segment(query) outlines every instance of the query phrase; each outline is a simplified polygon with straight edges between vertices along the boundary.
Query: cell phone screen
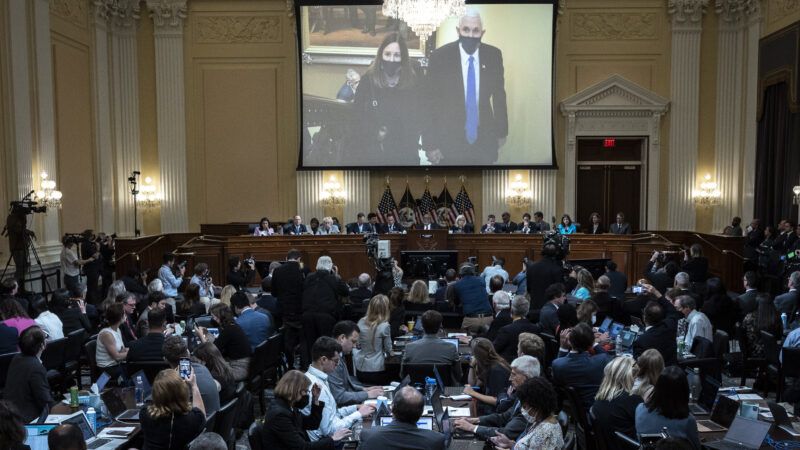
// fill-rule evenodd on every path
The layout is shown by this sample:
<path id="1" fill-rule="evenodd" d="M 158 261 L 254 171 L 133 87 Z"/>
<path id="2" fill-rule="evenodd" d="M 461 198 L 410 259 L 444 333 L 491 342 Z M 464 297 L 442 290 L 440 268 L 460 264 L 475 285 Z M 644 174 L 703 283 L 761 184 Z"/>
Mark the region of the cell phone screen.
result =
<path id="1" fill-rule="evenodd" d="M 180 360 L 179 365 L 179 374 L 183 379 L 187 379 L 190 377 L 191 371 L 191 364 L 189 359 L 188 358 L 184 358 Z"/>

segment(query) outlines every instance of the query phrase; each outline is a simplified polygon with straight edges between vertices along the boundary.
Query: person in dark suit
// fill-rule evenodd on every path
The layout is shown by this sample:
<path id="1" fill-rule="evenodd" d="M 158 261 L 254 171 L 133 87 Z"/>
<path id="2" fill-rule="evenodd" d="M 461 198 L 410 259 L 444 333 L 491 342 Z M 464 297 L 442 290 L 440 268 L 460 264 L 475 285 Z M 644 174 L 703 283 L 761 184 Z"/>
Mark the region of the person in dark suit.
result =
<path id="1" fill-rule="evenodd" d="M 651 270 L 653 262 L 651 260 L 644 272 L 644 276 L 657 290 L 663 294 L 674 285 L 674 278 L 680 269 L 675 261 L 669 261 L 662 267 L 654 271 Z"/>
<path id="2" fill-rule="evenodd" d="M 143 361 L 161 361 L 163 358 L 162 350 L 165 338 L 164 334 L 165 326 L 166 310 L 157 308 L 148 311 L 148 330 L 147 334 L 130 343 L 126 361 L 130 362 Z"/>
<path id="3" fill-rule="evenodd" d="M 134 293 L 142 298 L 148 294 L 146 283 L 146 272 L 139 271 L 136 267 L 130 267 L 127 271 L 126 275 L 121 278 L 124 284 L 126 291 Z"/>
<path id="4" fill-rule="evenodd" d="M 609 229 L 610 233 L 615 234 L 632 234 L 632 230 L 630 224 L 625 221 L 625 217 L 622 212 L 618 212 L 616 216 L 616 222 L 612 224 Z"/>
<path id="5" fill-rule="evenodd" d="M 505 212 L 501 216 L 503 221 L 499 225 L 500 232 L 505 233 L 511 233 L 517 231 L 518 227 L 518 224 L 510 220 L 510 212 Z"/>
<path id="6" fill-rule="evenodd" d="M 415 227 L 418 230 L 434 230 L 442 228 L 433 220 L 432 216 L 429 212 L 425 212 L 422 217 L 422 224 L 416 224 Z"/>
<path id="7" fill-rule="evenodd" d="M 346 225 L 346 234 L 352 234 L 376 233 L 377 229 L 370 223 L 366 221 L 366 215 L 362 211 L 357 214 L 357 221 Z"/>
<path id="8" fill-rule="evenodd" d="M 484 337 L 485 337 L 491 341 L 494 341 L 500 329 L 512 323 L 512 318 L 510 310 L 510 298 L 507 292 L 499 290 L 492 294 L 492 298 L 493 308 L 495 312 L 495 316 Z"/>
<path id="9" fill-rule="evenodd" d="M 341 304 L 340 297 L 347 297 L 349 293 L 349 286 L 338 276 L 338 269 L 329 256 L 322 256 L 317 261 L 316 270 L 305 279 L 304 283 L 302 301 L 302 333 L 306 343 L 305 349 L 306 353 L 304 361 L 310 361 L 311 349 L 318 337 L 330 335 L 336 322 L 338 321 L 341 310 Z"/>
<path id="10" fill-rule="evenodd" d="M 517 356 L 517 351 L 519 336 L 521 333 L 526 332 L 537 334 L 542 331 L 541 327 L 537 324 L 533 324 L 526 318 L 529 311 L 530 304 L 525 296 L 516 296 L 512 302 L 510 310 L 512 322 L 500 328 L 493 342 L 495 349 L 507 362 L 511 363 Z"/>
<path id="11" fill-rule="evenodd" d="M 393 214 L 386 215 L 386 224 L 384 224 L 380 232 L 383 233 L 401 233 L 404 231 L 404 227 L 398 223 L 397 223 L 396 219 Z"/>
<path id="12" fill-rule="evenodd" d="M 758 306 L 757 301 L 757 297 L 759 293 L 757 288 L 759 280 L 757 272 L 753 271 L 749 271 L 744 274 L 743 281 L 745 292 L 739 296 L 734 300 L 738 307 L 739 311 L 739 321 L 743 320 L 744 316 L 756 310 Z"/>
<path id="13" fill-rule="evenodd" d="M 544 232 L 550 230 L 550 224 L 543 219 L 543 213 L 540 211 L 538 211 L 533 214 L 533 220 L 535 227 L 535 232 Z"/>
<path id="14" fill-rule="evenodd" d="M 16 329 L 8 326 L 4 324 L 0 323 L 0 354 L 15 353 L 18 351 L 18 334 Z"/>
<path id="15" fill-rule="evenodd" d="M 465 215 L 458 215 L 456 218 L 455 223 L 450 229 L 452 233 L 457 234 L 470 234 L 474 233 L 474 228 L 472 224 L 467 222 Z"/>
<path id="16" fill-rule="evenodd" d="M 555 337 L 558 329 L 560 325 L 560 321 L 558 313 L 559 310 L 566 300 L 566 289 L 562 283 L 554 283 L 545 290 L 545 297 L 547 302 L 541 309 L 539 313 L 539 323 L 540 331 Z"/>
<path id="17" fill-rule="evenodd" d="M 605 231 L 602 225 L 601 220 L 602 220 L 598 212 L 593 212 L 590 217 L 590 223 L 587 227 L 585 231 L 588 234 L 604 234 Z"/>
<path id="18" fill-rule="evenodd" d="M 402 359 L 402 364 L 447 364 L 451 365 L 453 382 L 457 385 L 461 384 L 462 371 L 461 364 L 457 349 L 452 345 L 438 338 L 438 333 L 441 328 L 442 320 L 442 315 L 438 311 L 432 310 L 427 310 L 421 317 L 422 326 L 424 333 L 422 338 L 406 345 Z"/>
<path id="19" fill-rule="evenodd" d="M 692 244 L 688 253 L 684 249 L 684 261 L 680 270 L 688 274 L 692 283 L 705 283 L 708 277 L 708 267 L 709 263 L 708 259 L 703 256 L 703 250 L 701 244 Z"/>
<path id="20" fill-rule="evenodd" d="M 287 254 L 287 261 L 272 271 L 271 294 L 276 298 L 278 314 L 283 324 L 284 344 L 284 350 L 288 361 L 294 362 L 295 347 L 300 343 L 302 324 L 302 303 L 304 279 L 304 274 L 301 264 L 301 253 L 295 249 L 291 249 Z"/>
<path id="21" fill-rule="evenodd" d="M 355 289 L 350 291 L 349 296 L 352 304 L 356 305 L 360 305 L 364 302 L 368 302 L 373 296 L 373 292 L 371 288 L 372 282 L 371 277 L 367 273 L 363 273 L 358 276 L 357 282 L 359 286 Z"/>
<path id="22" fill-rule="evenodd" d="M 50 387 L 47 380 L 47 371 L 40 360 L 41 356 L 46 344 L 46 334 L 37 326 L 33 326 L 24 330 L 19 337 L 20 354 L 14 357 L 9 366 L 5 385 L 3 393 L 4 399 L 15 405 L 26 423 L 38 417 L 45 408 L 49 408 L 53 402 Z"/>
<path id="23" fill-rule="evenodd" d="M 459 40 L 445 45 L 431 52 L 428 70 L 429 126 L 423 134 L 423 145 L 432 164 L 456 164 L 460 165 L 491 164 L 497 160 L 499 148 L 504 145 L 508 132 L 507 108 L 502 53 L 497 47 L 480 42 L 485 32 L 480 14 L 469 12 L 459 20 L 458 28 Z"/>
<path id="24" fill-rule="evenodd" d="M 594 344 L 594 334 L 591 326 L 585 323 L 580 323 L 570 330 L 564 330 L 561 334 L 561 344 L 562 348 L 570 349 L 568 353 L 561 353 L 552 363 L 553 383 L 575 388 L 587 410 L 591 406 L 604 375 L 604 367 L 612 359 L 602 348 Z M 593 347 L 596 354 L 590 355 L 588 350 Z"/>
<path id="25" fill-rule="evenodd" d="M 547 300 L 545 297 L 545 290 L 553 284 L 563 282 L 563 266 L 556 258 L 559 251 L 554 244 L 548 244 L 543 247 L 542 253 L 543 258 L 535 262 L 528 261 L 526 264 L 527 282 L 527 288 L 531 303 L 531 310 L 537 310 L 543 307 Z"/>
<path id="26" fill-rule="evenodd" d="M 319 429 L 325 404 L 319 400 L 321 388 L 318 384 L 313 384 L 301 371 L 291 370 L 282 376 L 275 388 L 275 399 L 269 405 L 262 430 L 262 447 L 277 450 L 334 450 L 336 443 L 352 434 L 348 428 L 339 429 L 331 436 L 325 436 L 311 443 L 307 431 Z M 302 415 L 301 410 L 310 406 L 310 411 L 309 415 Z"/>
<path id="27" fill-rule="evenodd" d="M 496 224 L 496 218 L 494 214 L 487 215 L 487 220 L 485 224 L 481 227 L 480 232 L 482 234 L 500 233 L 501 229 L 500 225 Z"/>
<path id="28" fill-rule="evenodd" d="M 628 281 L 626 275 L 618 271 L 617 270 L 617 264 L 613 261 L 608 261 L 606 264 L 606 271 L 605 275 L 610 279 L 610 286 L 607 293 L 613 298 L 622 299 L 624 298 Z"/>
<path id="29" fill-rule="evenodd" d="M 385 426 L 364 429 L 361 434 L 360 450 L 387 450 L 391 449 L 404 450 L 410 450 L 445 449 L 445 435 L 429 430 L 419 429 L 416 424 L 422 415 L 424 408 L 424 397 L 414 388 L 406 385 L 394 394 L 392 405 L 393 422 Z"/>
<path id="30" fill-rule="evenodd" d="M 305 224 L 302 223 L 302 217 L 296 214 L 293 218 L 291 223 L 286 225 L 284 232 L 284 234 L 295 235 L 307 234 L 309 233 L 308 229 Z"/>
<path id="31" fill-rule="evenodd" d="M 670 325 L 678 325 L 672 321 L 665 321 L 665 314 L 663 308 L 656 302 L 651 301 L 646 306 L 643 312 L 643 320 L 645 324 L 645 331 L 633 342 L 633 350 L 634 358 L 638 358 L 646 349 L 653 348 L 660 352 L 665 362 L 665 366 L 668 366 L 677 364 L 676 328 Z"/>
<path id="32" fill-rule="evenodd" d="M 535 223 L 531 219 L 531 215 L 528 213 L 524 213 L 522 217 L 522 221 L 517 225 L 517 229 L 513 231 L 515 231 L 524 234 L 529 234 L 538 232 L 538 228 Z"/>
<path id="33" fill-rule="evenodd" d="M 800 292 L 798 292 L 798 288 L 800 288 L 800 271 L 797 271 L 790 274 L 788 281 L 788 292 L 781 295 L 776 296 L 774 300 L 774 304 L 779 313 L 786 313 L 788 316 L 797 311 L 800 300 Z"/>

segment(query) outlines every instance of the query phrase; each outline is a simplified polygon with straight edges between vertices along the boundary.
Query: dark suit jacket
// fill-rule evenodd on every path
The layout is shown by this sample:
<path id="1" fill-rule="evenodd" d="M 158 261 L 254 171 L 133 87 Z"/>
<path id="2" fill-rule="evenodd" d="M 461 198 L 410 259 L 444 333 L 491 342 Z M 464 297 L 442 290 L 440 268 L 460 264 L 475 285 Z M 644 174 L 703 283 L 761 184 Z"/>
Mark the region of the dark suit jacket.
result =
<path id="1" fill-rule="evenodd" d="M 487 231 L 488 226 L 489 225 L 485 224 L 480 228 L 480 233 L 499 233 L 503 232 L 501 229 L 501 225 L 497 223 L 495 223 L 493 227 L 493 231 Z"/>
<path id="2" fill-rule="evenodd" d="M 660 352 L 665 362 L 665 366 L 668 366 L 677 364 L 677 355 L 676 330 L 670 328 L 667 324 L 663 322 L 653 326 L 637 338 L 633 344 L 633 354 L 636 359 L 646 350 L 650 348 L 654 348 Z"/>
<path id="3" fill-rule="evenodd" d="M 602 225 L 603 224 L 599 224 L 597 229 L 595 231 L 592 223 L 590 223 L 586 225 L 584 229 L 586 234 L 603 234 L 606 232 Z"/>
<path id="4" fill-rule="evenodd" d="M 361 434 L 361 443 L 359 447 L 360 450 L 388 450 L 392 449 L 403 450 L 445 450 L 445 438 L 443 434 L 428 430 L 418 429 L 415 424 L 409 424 L 397 421 L 393 421 L 391 424 L 381 427 L 376 427 L 364 429 Z"/>
<path id="5" fill-rule="evenodd" d="M 551 284 L 558 283 L 563 281 L 563 274 L 562 265 L 553 259 L 545 257 L 540 260 L 532 263 L 527 263 L 527 288 L 529 295 L 531 304 L 530 309 L 535 310 L 542 308 L 546 301 L 544 293 Z"/>
<path id="6" fill-rule="evenodd" d="M 557 384 L 575 388 L 587 409 L 594 403 L 594 397 L 603 379 L 605 365 L 611 360 L 610 356 L 603 351 L 591 356 L 587 351 L 579 353 L 569 353 L 564 356 L 555 359 L 552 363 L 553 381 Z M 600 346 L 595 346 L 596 350 L 600 351 Z"/>
<path id="7" fill-rule="evenodd" d="M 610 233 L 617 234 L 632 234 L 632 230 L 629 223 L 618 224 L 615 222 L 610 225 L 609 229 Z"/>
<path id="8" fill-rule="evenodd" d="M 704 283 L 708 277 L 708 259 L 704 257 L 698 257 L 696 258 L 691 258 L 682 264 L 681 270 L 689 275 L 692 283 Z"/>
<path id="9" fill-rule="evenodd" d="M 529 424 L 522 414 L 519 401 L 515 401 L 515 403 L 505 411 L 501 413 L 488 414 L 479 418 L 479 425 L 476 431 L 476 435 L 483 439 L 487 439 L 496 436 L 496 431 L 505 435 L 510 439 L 515 440 L 523 433 Z"/>
<path id="10" fill-rule="evenodd" d="M 740 322 L 748 313 L 755 311 L 758 307 L 756 298 L 758 294 L 757 290 L 753 289 L 746 292 L 740 295 L 735 299 L 735 303 L 738 305 L 739 313 L 739 318 Z"/>
<path id="11" fill-rule="evenodd" d="M 474 227 L 471 223 L 466 223 L 464 227 L 460 228 L 454 225 L 455 226 L 450 227 L 450 229 L 453 233 L 460 234 L 470 234 L 474 233 Z"/>
<path id="12" fill-rule="evenodd" d="M 347 224 L 346 229 L 347 234 L 377 233 L 378 229 L 368 222 L 366 222 L 361 225 L 362 229 L 360 232 L 358 228 L 358 224 L 354 222 L 354 223 Z"/>
<path id="13" fill-rule="evenodd" d="M 496 339 L 495 337 L 493 344 L 497 353 L 504 357 L 509 363 L 517 357 L 517 347 L 519 336 L 522 332 L 539 333 L 543 330 L 540 325 L 531 323 L 527 318 L 521 318 L 499 329 Z"/>
<path id="14" fill-rule="evenodd" d="M 560 321 L 558 315 L 558 308 L 551 302 L 547 302 L 541 309 L 539 315 L 539 323 L 540 331 L 552 335 L 558 339 L 556 331 L 560 324 Z"/>
<path id="15" fill-rule="evenodd" d="M 338 297 L 347 297 L 349 293 L 349 289 L 347 285 L 339 276 L 325 270 L 319 270 L 309 275 L 305 280 L 303 293 L 302 308 L 303 313 L 308 312 L 329 314 L 335 318 L 339 317 L 341 303 Z"/>
<path id="16" fill-rule="evenodd" d="M 379 232 L 382 233 L 400 233 L 404 231 L 404 227 L 400 224 L 396 222 L 392 225 L 392 229 L 390 229 L 389 224 L 383 224 Z"/>
<path id="17" fill-rule="evenodd" d="M 360 287 L 353 290 L 349 292 L 349 297 L 354 304 L 358 305 L 366 301 L 368 301 L 372 298 L 373 294 L 372 290 L 364 287 Z"/>
<path id="18" fill-rule="evenodd" d="M 485 336 L 488 339 L 493 341 L 496 337 L 499 330 L 507 325 L 511 324 L 512 320 L 509 309 L 504 309 L 499 313 L 495 316 Z"/>
<path id="19" fill-rule="evenodd" d="M 537 223 L 533 223 L 536 228 L 535 232 L 536 231 L 541 232 L 548 231 L 552 228 L 551 227 L 549 223 L 543 220 L 541 222 Z"/>
<path id="20" fill-rule="evenodd" d="M 798 304 L 800 301 L 800 292 L 796 291 L 790 291 L 781 295 L 776 296 L 774 300 L 774 304 L 779 313 L 785 313 L 790 314 L 797 310 Z"/>
<path id="21" fill-rule="evenodd" d="M 430 226 L 432 230 L 436 230 L 442 228 L 437 224 L 439 223 L 432 222 L 430 225 Z M 425 225 L 423 224 L 416 224 L 415 226 L 414 224 L 414 229 L 419 230 L 424 230 Z"/>
<path id="22" fill-rule="evenodd" d="M 499 223 L 500 227 L 500 232 L 505 233 L 510 233 L 514 232 L 518 230 L 518 224 L 512 221 L 511 221 L 507 224 L 506 224 L 502 222 Z"/>
<path id="23" fill-rule="evenodd" d="M 452 369 L 452 377 L 455 385 L 460 385 L 462 374 L 461 364 L 458 352 L 454 346 L 432 335 L 424 335 L 421 339 L 412 342 L 406 345 L 402 359 L 403 364 L 450 364 Z"/>
<path id="24" fill-rule="evenodd" d="M 626 275 L 618 271 L 614 270 L 615 271 L 606 271 L 605 275 L 610 279 L 611 285 L 608 291 L 609 295 L 616 298 L 620 299 L 624 298 L 625 292 L 627 288 L 628 281 Z"/>
<path id="25" fill-rule="evenodd" d="M 450 165 L 454 161 L 460 164 L 483 162 L 492 163 L 497 159 L 498 139 L 508 136 L 508 121 L 502 52 L 496 47 L 483 43 L 479 46 L 478 55 L 480 64 L 479 71 L 478 101 L 479 117 L 478 136 L 474 150 L 476 154 L 465 154 L 464 149 L 470 145 L 466 142 L 465 127 L 466 118 L 465 101 L 465 82 L 463 78 L 460 51 L 460 45 L 456 40 L 433 51 L 430 57 L 428 72 L 429 125 L 423 134 L 423 147 L 433 149 L 440 149 L 445 159 Z"/>
<path id="26" fill-rule="evenodd" d="M 669 276 L 664 270 L 659 269 L 654 272 L 651 270 L 654 262 L 649 262 L 643 275 L 657 290 L 663 294 L 665 294 L 667 290 L 673 287 L 674 283 L 674 279 Z"/>
<path id="27" fill-rule="evenodd" d="M 292 224 L 289 224 L 285 226 L 285 231 L 284 229 L 285 234 L 291 234 L 295 235 L 300 234 L 304 234 L 308 233 L 308 229 L 306 225 L 304 224 L 300 224 L 300 225 L 296 227 Z"/>
<path id="28" fill-rule="evenodd" d="M 324 408 L 324 402 L 320 401 L 318 405 L 313 405 L 308 416 L 302 415 L 299 411 L 289 408 L 284 400 L 277 398 L 271 403 L 266 415 L 262 431 L 262 448 L 278 450 L 305 450 L 334 449 L 334 444 L 332 438 L 326 436 L 315 442 L 311 443 L 306 431 L 318 429 L 322 418 L 322 412 Z"/>
<path id="29" fill-rule="evenodd" d="M 156 333 L 149 333 L 135 341 L 131 342 L 129 347 L 129 351 L 126 359 L 131 362 L 140 361 L 161 361 L 163 358 L 162 348 L 165 340 L 163 333 L 158 332 Z"/>
<path id="30" fill-rule="evenodd" d="M 271 293 L 277 298 L 278 309 L 283 317 L 296 317 L 302 314 L 302 302 L 304 278 L 304 274 L 300 267 L 299 262 L 293 261 L 289 261 L 274 269 L 272 277 Z"/>
<path id="31" fill-rule="evenodd" d="M 4 324 L 0 323 L 0 354 L 14 353 L 18 352 L 18 333 L 16 329 L 8 326 Z"/>
<path id="32" fill-rule="evenodd" d="M 36 356 L 26 356 L 21 354 L 14 357 L 9 366 L 6 382 L 3 393 L 4 399 L 17 407 L 25 423 L 29 422 L 39 416 L 45 407 L 49 407 L 53 402 L 47 378 L 47 371 Z"/>

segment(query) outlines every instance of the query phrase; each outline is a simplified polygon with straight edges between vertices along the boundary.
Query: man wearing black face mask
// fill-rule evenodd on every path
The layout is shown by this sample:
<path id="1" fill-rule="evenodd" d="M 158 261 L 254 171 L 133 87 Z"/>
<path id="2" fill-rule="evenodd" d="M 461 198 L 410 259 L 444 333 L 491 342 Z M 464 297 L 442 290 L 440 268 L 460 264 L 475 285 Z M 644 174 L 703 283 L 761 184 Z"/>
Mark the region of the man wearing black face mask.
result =
<path id="1" fill-rule="evenodd" d="M 480 15 L 475 12 L 469 12 L 459 20 L 458 29 L 459 39 L 433 51 L 430 58 L 428 73 L 429 125 L 423 134 L 423 145 L 432 164 L 492 164 L 497 160 L 498 150 L 505 142 L 508 132 L 507 104 L 504 83 L 504 69 L 501 50 L 480 41 L 485 33 Z"/>

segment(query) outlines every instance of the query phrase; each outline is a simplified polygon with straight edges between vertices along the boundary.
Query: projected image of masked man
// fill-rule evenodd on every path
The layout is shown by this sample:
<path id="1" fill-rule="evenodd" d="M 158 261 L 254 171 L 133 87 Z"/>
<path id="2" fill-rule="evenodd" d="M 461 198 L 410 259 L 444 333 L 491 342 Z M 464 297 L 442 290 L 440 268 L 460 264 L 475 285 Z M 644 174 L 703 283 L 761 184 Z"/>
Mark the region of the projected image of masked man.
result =
<path id="1" fill-rule="evenodd" d="M 354 138 L 351 159 L 354 165 L 419 165 L 420 160 L 418 150 L 422 124 L 419 101 L 421 94 L 417 88 L 417 71 L 409 57 L 409 52 L 405 39 L 398 33 L 394 32 L 387 35 L 378 49 L 375 59 L 361 78 L 353 103 L 354 111 L 351 134 Z"/>
<path id="2" fill-rule="evenodd" d="M 502 53 L 497 47 L 480 42 L 485 33 L 481 17 L 476 11 L 470 11 L 458 21 L 459 40 L 449 43 L 433 51 L 430 57 L 427 83 L 430 117 L 423 138 L 423 144 L 429 160 L 434 164 L 455 165 L 490 164 L 497 160 L 498 150 L 505 143 L 508 132 L 507 108 Z"/>

